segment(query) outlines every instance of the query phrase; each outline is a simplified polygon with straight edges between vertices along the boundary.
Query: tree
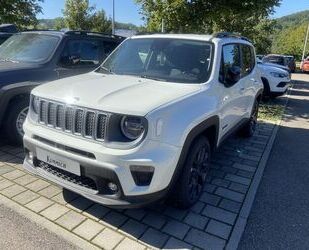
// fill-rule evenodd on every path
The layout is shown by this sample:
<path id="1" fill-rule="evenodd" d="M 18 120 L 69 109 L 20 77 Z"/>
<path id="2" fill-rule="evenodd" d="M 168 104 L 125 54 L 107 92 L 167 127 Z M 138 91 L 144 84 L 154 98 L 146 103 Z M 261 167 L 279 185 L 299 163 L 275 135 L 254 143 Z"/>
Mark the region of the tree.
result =
<path id="1" fill-rule="evenodd" d="M 268 18 L 270 14 L 274 12 L 274 7 L 279 5 L 281 0 L 218 0 L 135 0 L 141 7 L 141 12 L 147 24 L 148 31 L 160 32 L 162 20 L 164 20 L 165 32 L 176 32 L 212 33 L 221 31 L 236 32 L 248 37 L 254 41 L 261 52 L 266 52 L 270 50 L 271 44 L 270 34 L 273 23 Z"/>
<path id="2" fill-rule="evenodd" d="M 44 1 L 42 0 L 7 0 L 3 1 L 0 1 L 0 23 L 12 23 L 16 25 L 21 28 L 22 28 L 33 25 L 34 27 L 37 23 L 36 15 L 39 13 L 42 13 L 42 9 L 40 5 L 39 4 Z"/>
<path id="3" fill-rule="evenodd" d="M 289 28 L 285 29 L 281 31 L 275 36 L 272 49 L 274 53 L 294 55 L 295 56 L 297 60 L 301 60 L 302 55 L 303 51 L 304 42 L 307 29 L 307 23 L 295 27 L 293 26 Z M 305 53 L 305 55 L 309 55 L 309 49 L 307 46 L 307 49 Z"/>
<path id="4" fill-rule="evenodd" d="M 90 6 L 88 0 L 66 0 L 65 4 L 65 8 L 63 12 L 65 25 L 67 27 L 74 30 L 85 30 L 101 32 L 111 32 L 111 22 L 106 16 L 104 10 L 96 11 L 94 6 Z"/>

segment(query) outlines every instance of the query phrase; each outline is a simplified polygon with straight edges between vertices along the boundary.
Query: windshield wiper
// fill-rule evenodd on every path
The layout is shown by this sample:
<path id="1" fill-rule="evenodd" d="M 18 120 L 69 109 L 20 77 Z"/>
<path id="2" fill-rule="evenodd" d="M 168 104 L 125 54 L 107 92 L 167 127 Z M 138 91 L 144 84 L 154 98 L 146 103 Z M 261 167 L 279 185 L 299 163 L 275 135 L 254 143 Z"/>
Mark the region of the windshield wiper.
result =
<path id="1" fill-rule="evenodd" d="M 19 63 L 19 61 L 13 60 L 8 58 L 4 59 L 5 58 L 0 58 L 0 61 L 3 62 L 8 62 Z"/>
<path id="2" fill-rule="evenodd" d="M 167 82 L 167 80 L 162 78 L 150 76 L 148 75 L 141 75 L 140 77 L 142 78 L 149 79 L 157 81 L 163 81 Z"/>
<path id="3" fill-rule="evenodd" d="M 103 66 L 102 66 L 98 69 L 103 70 L 108 73 L 110 74 L 114 74 L 116 73 L 112 72 L 112 70 L 107 68 Z"/>

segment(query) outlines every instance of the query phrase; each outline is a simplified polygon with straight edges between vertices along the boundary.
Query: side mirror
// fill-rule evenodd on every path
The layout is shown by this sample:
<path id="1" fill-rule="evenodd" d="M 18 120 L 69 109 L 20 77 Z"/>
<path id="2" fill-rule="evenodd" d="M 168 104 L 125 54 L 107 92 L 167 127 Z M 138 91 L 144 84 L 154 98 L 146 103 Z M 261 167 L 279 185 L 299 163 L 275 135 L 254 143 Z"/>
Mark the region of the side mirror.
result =
<path id="1" fill-rule="evenodd" d="M 75 65 L 80 63 L 81 59 L 79 55 L 73 55 L 69 57 L 69 60 L 71 65 Z"/>
<path id="2" fill-rule="evenodd" d="M 225 84 L 229 86 L 234 85 L 236 83 L 240 80 L 241 72 L 241 68 L 238 66 L 232 66 L 227 69 L 227 73 L 225 79 Z"/>
<path id="3" fill-rule="evenodd" d="M 79 55 L 72 55 L 70 56 L 63 56 L 60 60 L 61 65 L 66 66 L 73 66 L 79 64 L 81 59 Z"/>

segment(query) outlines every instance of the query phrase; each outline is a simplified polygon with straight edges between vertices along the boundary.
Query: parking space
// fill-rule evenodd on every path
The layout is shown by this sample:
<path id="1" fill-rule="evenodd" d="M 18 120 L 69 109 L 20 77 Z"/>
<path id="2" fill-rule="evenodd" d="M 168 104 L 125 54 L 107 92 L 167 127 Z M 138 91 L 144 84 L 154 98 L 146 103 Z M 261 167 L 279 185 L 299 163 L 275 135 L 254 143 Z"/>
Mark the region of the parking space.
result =
<path id="1" fill-rule="evenodd" d="M 228 140 L 213 158 L 211 173 L 208 179 L 202 196 L 197 204 L 188 210 L 180 210 L 166 204 L 157 204 L 143 209 L 117 210 L 107 208 L 68 191 L 64 191 L 59 187 L 37 177 L 28 174 L 22 169 L 23 149 L 10 146 L 2 140 L 0 147 L 0 194 L 8 198 L 22 206 L 42 216 L 50 221 L 99 247 L 106 249 L 137 249 L 154 248 L 177 249 L 182 248 L 223 249 L 229 241 L 236 222 L 250 186 L 253 180 L 263 154 L 275 126 L 274 124 L 260 122 L 255 135 L 249 139 L 245 139 L 235 136 Z"/>

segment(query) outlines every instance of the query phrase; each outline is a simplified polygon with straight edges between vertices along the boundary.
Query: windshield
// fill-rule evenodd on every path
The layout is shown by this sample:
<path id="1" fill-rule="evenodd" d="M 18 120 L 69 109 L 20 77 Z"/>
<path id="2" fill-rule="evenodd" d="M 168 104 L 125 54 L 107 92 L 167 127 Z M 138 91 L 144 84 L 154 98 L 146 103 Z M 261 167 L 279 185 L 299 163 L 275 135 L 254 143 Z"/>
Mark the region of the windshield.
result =
<path id="1" fill-rule="evenodd" d="M 21 33 L 23 34 L 18 34 L 11 37 L 3 43 L 0 47 L 0 60 L 4 60 L 26 62 L 34 63 L 37 62 L 42 62 L 49 58 L 55 49 L 59 40 L 59 38 L 55 36 L 38 34 L 28 33 Z"/>
<path id="2" fill-rule="evenodd" d="M 209 76 L 211 63 L 211 55 L 212 45 L 206 42 L 181 39 L 153 38 L 139 38 L 137 39 L 128 39 L 119 47 L 114 52 L 102 65 L 100 70 L 106 72 L 122 75 L 132 75 L 140 77 L 163 81 L 186 83 L 199 83 L 206 82 Z"/>

